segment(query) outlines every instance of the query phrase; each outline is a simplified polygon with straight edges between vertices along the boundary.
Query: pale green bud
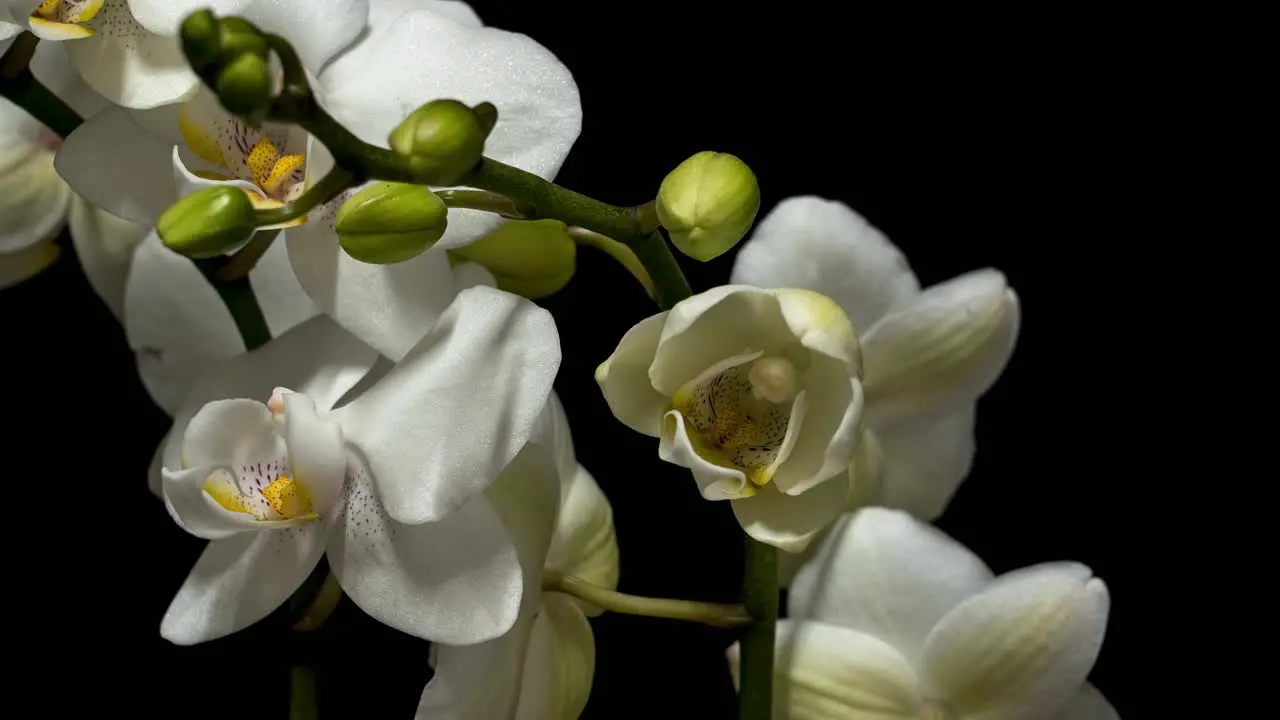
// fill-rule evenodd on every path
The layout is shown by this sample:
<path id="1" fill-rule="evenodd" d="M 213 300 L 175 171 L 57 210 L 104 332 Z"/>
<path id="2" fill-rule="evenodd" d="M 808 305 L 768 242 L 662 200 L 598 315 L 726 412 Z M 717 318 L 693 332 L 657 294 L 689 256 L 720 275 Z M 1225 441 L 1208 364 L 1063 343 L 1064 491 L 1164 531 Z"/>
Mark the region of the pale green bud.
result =
<path id="1" fill-rule="evenodd" d="M 750 168 L 737 157 L 729 154 L 706 151 L 695 154 L 683 162 L 665 178 L 661 185 L 656 202 L 656 209 L 659 219 L 668 232 L 673 243 L 682 253 L 701 261 L 708 261 L 730 250 L 746 235 L 760 206 L 760 192 L 756 178 Z"/>
<path id="2" fill-rule="evenodd" d="M 268 46 L 265 37 L 259 29 L 251 23 L 239 17 L 232 16 L 218 19 L 219 30 L 218 43 L 222 62 L 228 63 L 245 54 L 253 54 L 265 60 L 268 54 Z"/>
<path id="3" fill-rule="evenodd" d="M 428 184 L 440 186 L 454 185 L 477 164 L 483 153 L 487 131 L 485 123 L 489 116 L 482 119 L 470 107 L 456 100 L 443 99 L 430 102 L 414 111 L 393 130 L 389 137 L 389 145 L 395 152 L 409 157 L 416 171 L 423 174 Z M 496 111 L 492 117 L 496 122 Z"/>
<path id="4" fill-rule="evenodd" d="M 181 46 L 188 60 L 195 70 L 199 71 L 211 65 L 218 59 L 221 47 L 220 28 L 219 21 L 210 9 L 201 9 L 187 16 L 180 25 Z"/>
<path id="5" fill-rule="evenodd" d="M 335 227 L 342 247 L 353 259 L 372 264 L 393 264 L 416 257 L 440 239 L 446 230 L 448 209 L 441 198 L 424 186 L 380 181 L 357 193 L 341 206 L 335 218 Z"/>
<path id="6" fill-rule="evenodd" d="M 163 243 L 173 251 L 193 259 L 216 257 L 237 248 L 249 240 L 256 229 L 253 205 L 243 190 L 232 186 L 215 186 L 206 188 L 184 197 L 167 209 L 158 219 L 156 229 Z"/>
<path id="7" fill-rule="evenodd" d="M 230 112 L 242 115 L 250 114 L 266 106 L 271 97 L 271 79 L 266 60 L 256 54 L 246 53 L 229 62 L 217 75 L 216 92 L 221 102 Z"/>
<path id="8" fill-rule="evenodd" d="M 576 266 L 576 244 L 568 234 L 566 224 L 557 220 L 545 219 L 530 221 L 511 221 L 471 244 L 451 251 L 451 257 L 456 261 L 469 261 L 481 264 L 494 276 L 499 288 L 532 299 L 546 297 L 562 289 L 573 276 Z"/>

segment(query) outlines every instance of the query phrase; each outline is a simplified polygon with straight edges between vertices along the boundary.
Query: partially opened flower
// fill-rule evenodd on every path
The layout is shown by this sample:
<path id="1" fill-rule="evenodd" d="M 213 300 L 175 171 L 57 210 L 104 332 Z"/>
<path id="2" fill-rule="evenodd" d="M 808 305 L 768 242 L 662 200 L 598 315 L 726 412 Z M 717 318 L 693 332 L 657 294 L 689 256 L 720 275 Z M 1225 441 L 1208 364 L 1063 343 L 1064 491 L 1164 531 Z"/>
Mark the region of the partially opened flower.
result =
<path id="1" fill-rule="evenodd" d="M 862 407 L 861 362 L 857 339 L 848 318 L 832 299 L 804 289 L 766 290 L 743 286 L 723 286 L 686 299 L 668 311 L 646 319 L 627 332 L 612 355 L 596 370 L 596 379 L 616 417 L 636 431 L 660 438 L 659 455 L 665 460 L 689 468 L 705 499 L 730 500 L 743 529 L 757 539 L 793 552 L 803 549 L 817 531 L 841 512 L 848 491 L 847 470 L 854 455 Z"/>
<path id="2" fill-rule="evenodd" d="M 365 142 L 387 148 L 389 133 L 415 109 L 434 99 L 455 99 L 471 105 L 491 101 L 498 110 L 498 121 L 485 142 L 484 155 L 549 179 L 555 176 L 581 129 L 581 109 L 577 88 L 568 70 L 546 49 L 527 36 L 483 26 L 464 3 L 375 0 L 370 4 L 370 33 L 321 72 L 314 87 L 320 102 L 335 118 Z M 289 254 L 299 281 L 319 308 L 393 360 L 404 353 L 431 324 L 441 309 L 440 280 L 447 268 L 443 250 L 468 244 L 499 227 L 503 220 L 495 214 L 467 209 L 449 209 L 447 230 L 433 248 L 415 258 L 390 265 L 372 265 L 354 260 L 340 248 L 333 224 L 337 209 L 360 188 L 355 188 L 312 212 L 308 224 L 288 231 Z M 316 183 L 332 166 L 332 158 L 322 145 L 314 142 L 307 156 L 307 183 Z"/>
<path id="3" fill-rule="evenodd" d="M 1108 589 L 1088 568 L 1077 563 L 1046 563 L 993 578 L 983 562 L 948 536 L 901 511 L 869 507 L 847 517 L 836 526 L 819 553 L 798 575 L 790 596 L 792 619 L 779 622 L 774 717 L 783 720 L 847 720 L 851 718 L 982 720 L 1118 720 L 1118 714 L 1086 680 L 1101 648 L 1109 609 Z M 736 677 L 738 645 L 728 652 Z"/>
<path id="4" fill-rule="evenodd" d="M 67 51 L 84 81 L 112 102 L 130 108 L 149 108 L 178 101 L 190 94 L 200 82 L 189 67 L 177 40 L 179 23 L 191 12 L 210 6 L 218 13 L 240 15 L 268 31 L 285 34 L 295 41 L 300 57 L 314 73 L 365 29 L 368 0 L 6 0 L 11 25 L 0 24 L 0 40 L 15 27 L 25 28 L 44 40 L 67 41 Z"/>
<path id="5" fill-rule="evenodd" d="M 737 257 L 731 281 L 762 287 L 801 287 L 822 293 L 837 302 L 854 324 L 862 349 L 866 400 L 859 461 L 854 468 L 851 502 L 901 508 L 929 521 L 940 515 L 970 468 L 974 453 L 974 418 L 977 399 L 995 382 L 1011 356 L 1019 329 L 1020 311 L 1017 296 L 997 269 L 970 272 L 922 291 L 903 254 L 879 231 L 844 204 L 807 196 L 784 200 L 760 223 Z"/>
<path id="6" fill-rule="evenodd" d="M 226 635 L 265 617 L 293 593 L 326 552 L 331 570 L 346 594 L 369 615 L 402 631 L 440 642 L 463 644 L 487 640 L 506 632 L 516 620 L 524 582 L 516 544 L 498 509 L 483 493 L 501 474 L 519 474 L 512 484 L 529 492 L 543 479 L 554 489 L 554 472 L 540 472 L 535 461 L 517 460 L 546 404 L 559 360 L 558 338 L 549 314 L 521 298 L 479 286 L 462 292 L 427 335 L 390 371 L 340 407 L 333 406 L 373 366 L 377 353 L 320 316 L 257 350 L 230 360 L 198 385 L 177 416 L 162 456 L 165 503 L 187 531 L 212 540 L 165 615 L 161 634 L 177 643 L 195 643 Z"/>
<path id="7" fill-rule="evenodd" d="M 53 240 L 64 225 L 71 200 L 71 192 L 53 170 L 54 149 L 57 143 L 56 136 L 28 125 L 24 111 L 0 97 L 0 288 L 15 284 L 39 272 L 58 258 L 59 251 Z"/>
<path id="8" fill-rule="evenodd" d="M 521 560 L 526 570 L 525 593 L 518 621 L 506 635 L 485 643 L 464 647 L 438 644 L 434 646 L 434 675 L 423 692 L 417 715 L 420 720 L 501 720 L 508 717 L 524 720 L 574 720 L 580 716 L 590 694 L 595 662 L 594 640 L 587 617 L 600 611 L 566 595 L 541 590 L 544 570 L 578 577 L 597 586 L 613 589 L 618 581 L 618 553 L 610 505 L 593 478 L 576 460 L 561 406 L 554 396 L 544 412 L 544 422 L 534 442 L 552 449 L 560 493 L 548 503 L 546 497 L 513 494 L 514 489 L 500 480 L 489 493 L 507 493 L 504 518 L 522 513 L 526 521 L 508 520 L 508 528 L 521 528 Z"/>

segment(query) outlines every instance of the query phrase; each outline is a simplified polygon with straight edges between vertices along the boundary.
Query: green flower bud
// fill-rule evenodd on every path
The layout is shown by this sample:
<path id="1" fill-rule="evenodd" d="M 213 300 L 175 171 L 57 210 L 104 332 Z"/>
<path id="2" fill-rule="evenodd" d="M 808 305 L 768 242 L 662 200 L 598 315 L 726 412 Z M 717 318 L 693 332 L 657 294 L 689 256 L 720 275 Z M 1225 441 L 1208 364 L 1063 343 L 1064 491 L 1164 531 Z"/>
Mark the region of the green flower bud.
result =
<path id="1" fill-rule="evenodd" d="M 256 230 L 253 205 L 243 190 L 232 186 L 214 186 L 199 191 L 183 198 L 167 209 L 158 219 L 156 229 L 163 243 L 172 250 L 193 259 L 216 257 L 234 249 L 248 241 Z"/>
<path id="2" fill-rule="evenodd" d="M 487 133 L 481 118 L 469 107 L 459 101 L 446 99 L 432 101 L 414 111 L 392 131 L 389 137 L 390 147 L 398 153 L 410 157 L 415 169 L 427 176 L 427 183 L 434 185 L 455 185 L 481 158 Z"/>
<path id="3" fill-rule="evenodd" d="M 341 246 L 353 259 L 372 264 L 388 264 L 401 262 L 419 255 L 440 239 L 446 229 L 448 209 L 444 202 L 427 187 L 400 183 L 382 182 L 372 185 L 357 193 L 341 206 L 336 216 L 335 225 Z"/>
<path id="4" fill-rule="evenodd" d="M 567 232 L 566 226 L 562 221 L 546 219 L 531 221 L 511 221 L 471 244 L 451 251 L 453 261 L 469 261 L 481 264 L 492 273 L 500 289 L 534 299 L 546 297 L 562 289 L 572 277 L 576 268 L 576 245 Z"/>
<path id="5" fill-rule="evenodd" d="M 242 54 L 227 64 L 217 75 L 216 92 L 223 106 L 230 112 L 241 115 L 246 115 L 265 107 L 271 100 L 271 79 L 266 60 L 256 54 Z"/>
<path id="6" fill-rule="evenodd" d="M 228 63 L 243 55 L 255 55 L 265 60 L 268 53 L 268 44 L 263 34 L 256 26 L 240 17 L 231 16 L 222 18 L 218 21 L 220 30 L 220 52 L 222 62 Z"/>
<path id="7" fill-rule="evenodd" d="M 478 119 L 484 132 L 486 137 L 491 132 L 497 121 L 498 117 L 498 112 L 496 106 L 488 102 L 484 102 L 474 106 L 473 111 Z"/>
<path id="8" fill-rule="evenodd" d="M 198 72 L 216 62 L 221 50 L 219 21 L 211 10 L 203 9 L 188 15 L 181 24 L 180 33 L 183 51 L 192 67 Z"/>
<path id="9" fill-rule="evenodd" d="M 659 190 L 656 205 L 657 214 L 677 248 L 686 255 L 705 262 L 733 248 L 747 233 L 760 206 L 760 193 L 757 181 L 749 167 L 738 158 L 729 154 L 705 151 L 696 154 L 683 162 L 664 179 Z"/>

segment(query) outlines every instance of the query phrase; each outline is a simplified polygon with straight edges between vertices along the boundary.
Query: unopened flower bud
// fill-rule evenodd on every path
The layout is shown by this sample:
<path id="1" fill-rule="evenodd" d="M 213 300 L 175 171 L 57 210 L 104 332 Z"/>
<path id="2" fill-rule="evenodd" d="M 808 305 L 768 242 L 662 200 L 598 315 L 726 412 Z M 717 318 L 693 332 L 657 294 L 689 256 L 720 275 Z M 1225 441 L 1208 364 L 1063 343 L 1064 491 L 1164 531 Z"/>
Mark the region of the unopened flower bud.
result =
<path id="1" fill-rule="evenodd" d="M 427 187 L 400 183 L 380 182 L 361 190 L 343 204 L 336 215 L 335 226 L 342 247 L 353 259 L 372 264 L 388 264 L 401 262 L 419 255 L 441 238 L 446 229 L 448 208 L 440 198 Z"/>
<path id="2" fill-rule="evenodd" d="M 255 55 L 265 60 L 268 53 L 268 44 L 262 32 L 255 26 L 242 18 L 233 16 L 219 19 L 219 47 L 222 63 L 228 63 L 243 55 Z"/>
<path id="3" fill-rule="evenodd" d="M 390 147 L 396 152 L 409 157 L 416 170 L 425 176 L 429 184 L 440 186 L 454 185 L 477 164 L 483 153 L 487 131 L 481 118 L 470 107 L 456 100 L 441 99 L 430 102 L 414 111 L 392 131 L 389 137 Z"/>
<path id="4" fill-rule="evenodd" d="M 195 70 L 199 71 L 211 65 L 218 59 L 220 52 L 220 28 L 217 18 L 210 9 L 202 9 L 187 16 L 180 25 L 180 34 L 182 47 L 188 61 Z"/>
<path id="5" fill-rule="evenodd" d="M 216 186 L 203 189 L 181 199 L 165 211 L 158 220 L 156 229 L 163 243 L 172 250 L 190 258 L 199 259 L 214 257 L 235 249 L 248 241 L 256 230 L 253 205 L 243 190 L 232 186 Z"/>
<path id="6" fill-rule="evenodd" d="M 545 219 L 532 221 L 511 221 L 473 243 L 451 251 L 453 258 L 482 264 L 494 277 L 499 288 L 532 299 L 546 297 L 562 289 L 573 276 L 576 266 L 576 244 L 568 234 L 566 224 L 557 220 Z"/>
<path id="7" fill-rule="evenodd" d="M 483 102 L 473 107 L 473 110 L 486 136 L 491 132 L 498 119 L 498 114 L 496 106 L 489 102 Z"/>
<path id="8" fill-rule="evenodd" d="M 232 113 L 243 115 L 252 113 L 266 106 L 271 97 L 271 80 L 269 70 L 265 59 L 255 54 L 242 54 L 227 64 L 217 75 L 216 88 L 217 94 L 224 107 Z"/>
<path id="9" fill-rule="evenodd" d="M 706 151 L 696 154 L 683 162 L 664 179 L 659 190 L 656 205 L 657 214 L 677 248 L 683 253 L 700 261 L 708 261 L 733 248 L 747 233 L 760 206 L 760 193 L 757 181 L 751 169 L 737 157 L 729 154 Z"/>

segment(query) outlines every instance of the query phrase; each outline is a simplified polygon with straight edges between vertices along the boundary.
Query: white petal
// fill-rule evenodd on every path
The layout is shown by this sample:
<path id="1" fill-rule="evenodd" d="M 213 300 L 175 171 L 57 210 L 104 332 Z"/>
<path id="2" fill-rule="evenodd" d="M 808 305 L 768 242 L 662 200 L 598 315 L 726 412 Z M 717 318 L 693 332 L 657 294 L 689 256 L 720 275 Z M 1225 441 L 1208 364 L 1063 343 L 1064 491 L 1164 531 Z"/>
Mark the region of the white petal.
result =
<path id="1" fill-rule="evenodd" d="M 286 240 L 283 233 L 273 242 L 271 247 L 255 266 L 249 275 L 250 284 L 261 307 L 271 334 L 277 336 L 318 314 L 318 310 L 300 285 L 292 269 L 286 247 Z"/>
<path id="2" fill-rule="evenodd" d="M 611 589 L 616 588 L 619 576 L 619 557 L 612 509 L 607 499 L 590 473 L 579 465 L 571 476 L 565 478 L 559 516 L 545 564 L 547 569 L 580 578 L 594 585 Z"/>
<path id="3" fill-rule="evenodd" d="M 665 312 L 642 320 L 625 333 L 612 355 L 596 369 L 595 378 L 611 410 L 618 419 L 637 432 L 656 437 L 661 433 L 662 416 L 670 405 L 669 397 L 657 392 L 651 383 L 649 372 L 667 317 Z"/>
<path id="4" fill-rule="evenodd" d="M 318 78 L 323 103 L 338 120 L 365 141 L 385 147 L 388 135 L 408 113 L 432 99 L 451 98 L 473 105 L 487 101 L 499 108 L 500 119 L 485 143 L 485 155 L 548 179 L 554 177 L 581 129 L 581 108 L 577 88 L 568 70 L 548 50 L 526 36 L 499 30 L 454 22 L 451 11 L 438 12 L 432 3 L 400 14 L 402 3 L 390 3 L 388 7 L 372 6 L 370 35 L 334 61 Z M 449 212 L 449 229 L 437 245 L 442 248 L 464 245 L 497 228 L 502 220 L 490 213 L 458 209 Z"/>
<path id="5" fill-rule="evenodd" d="M 390 374 L 340 412 L 347 439 L 366 454 L 389 514 L 401 522 L 418 523 L 440 519 L 488 486 L 527 441 L 549 396 L 560 361 L 559 339 L 551 315 L 525 299 L 493 289 L 477 286 L 461 293 L 439 321 Z"/>
<path id="6" fill-rule="evenodd" d="M 927 289 L 907 308 L 887 316 L 866 332 L 862 340 L 869 419 L 877 429 L 907 418 L 952 410 L 974 401 L 994 383 L 1011 357 L 1021 318 L 1017 299 L 1000 272 L 989 269 L 972 272 Z"/>
<path id="7" fill-rule="evenodd" d="M 739 522 L 747 534 L 759 541 L 779 548 L 789 553 L 802 552 L 817 534 L 843 511 L 849 488 L 847 473 L 841 473 L 797 495 L 786 495 L 772 483 L 760 488 L 755 496 L 732 500 L 733 508 Z"/>
<path id="8" fill-rule="evenodd" d="M 846 472 L 857 450 L 857 442 L 864 402 L 862 385 L 856 377 L 849 377 L 847 367 L 837 361 L 815 353 L 804 378 L 802 392 L 797 395 L 796 407 L 803 409 L 799 418 L 794 412 L 791 422 L 800 426 L 797 432 L 788 424 L 788 438 L 791 442 L 790 447 L 772 477 L 773 482 L 781 492 L 791 495 L 799 495 L 836 474 Z"/>
<path id="9" fill-rule="evenodd" d="M 245 533 L 210 542 L 169 607 L 161 626 L 161 635 L 175 644 L 188 645 L 215 639 L 240 630 L 264 618 L 283 603 L 302 583 L 314 568 L 323 553 L 328 529 L 324 521 L 314 521 L 292 529 Z"/>
<path id="10" fill-rule="evenodd" d="M 8 22 L 0 18 L 0 42 L 6 41 L 14 37 L 23 32 L 23 27 L 19 25 Z M 0 53 L 7 51 L 7 46 L 0 46 Z"/>
<path id="11" fill-rule="evenodd" d="M 239 355 L 218 365 L 216 369 L 204 375 L 185 398 L 174 416 L 173 429 L 166 440 L 163 464 L 173 470 L 180 466 L 179 450 L 181 438 L 191 418 L 207 403 L 226 398 L 248 398 L 263 401 L 269 399 L 276 387 L 288 387 L 313 399 L 319 409 L 328 409 L 366 374 L 378 358 L 376 353 L 325 318 L 319 317 L 302 324 L 254 351 Z"/>
<path id="12" fill-rule="evenodd" d="M 174 413 L 191 387 L 206 373 L 228 358 L 244 352 L 245 347 L 232 317 L 213 288 L 191 261 L 165 248 L 153 230 L 137 248 L 126 284 L 124 306 L 124 326 L 130 346 L 137 353 L 139 369 L 144 385 L 155 402 L 168 413 Z"/>
<path id="13" fill-rule="evenodd" d="M 283 394 L 284 414 L 284 425 L 281 432 L 288 455 L 288 463 L 295 480 L 303 484 L 310 494 L 316 513 L 324 514 L 336 505 L 342 491 L 346 470 L 346 459 L 340 425 L 318 414 L 315 400 L 301 393 L 287 392 Z"/>
<path id="14" fill-rule="evenodd" d="M 905 659 L 890 646 L 869 635 L 845 628 L 821 623 L 783 620 L 778 623 L 774 689 L 774 717 L 795 720 L 916 720 L 923 709 L 915 674 Z M 736 643 L 730 649 L 728 655 L 735 684 L 739 683 L 739 648 Z"/>
<path id="15" fill-rule="evenodd" d="M 979 594 L 968 598 L 941 620 L 925 642 L 921 675 L 932 696 L 944 699 L 951 711 L 982 720 L 1030 720 L 1049 717 L 1066 703 L 1084 682 L 1102 646 L 1110 600 L 1105 584 L 1086 567 L 1075 563 L 1049 563 L 1005 574 Z"/>
<path id="16" fill-rule="evenodd" d="M 562 503 L 573 487 L 572 480 L 579 469 L 569 425 L 562 405 L 554 390 L 540 414 L 529 442 L 537 443 L 550 449 L 558 472 L 562 480 L 561 491 Z"/>
<path id="17" fill-rule="evenodd" d="M 195 90 L 199 81 L 190 69 L 176 39 L 150 33 L 134 19 L 124 2 L 107 2 L 88 25 L 98 32 L 92 36 L 67 44 L 67 53 L 87 84 L 109 100 L 124 107 L 147 108 L 179 101 Z"/>
<path id="18" fill-rule="evenodd" d="M 354 41 L 365 30 L 369 9 L 369 0 L 253 0 L 243 12 L 245 18 L 267 32 L 278 33 L 290 41 L 306 68 L 313 73 L 319 73 L 326 63 Z"/>
<path id="19" fill-rule="evenodd" d="M 15 253 L 0 255 L 0 289 L 12 286 L 31 278 L 51 265 L 60 257 L 61 251 L 57 244 L 52 239 L 25 248 Z"/>
<path id="20" fill-rule="evenodd" d="M 148 228 L 119 218 L 93 206 L 78 196 L 73 195 L 69 219 L 70 235 L 82 267 L 91 285 L 118 319 L 123 319 L 126 282 L 134 252 L 148 234 Z"/>
<path id="21" fill-rule="evenodd" d="M 164 143 L 134 123 L 126 111 L 118 108 L 110 108 L 85 121 L 67 138 L 56 155 L 55 168 L 74 191 L 90 203 L 120 218 L 149 226 L 176 200 L 171 165 L 172 146 Z"/>
<path id="22" fill-rule="evenodd" d="M 592 630 L 582 610 L 568 596 L 552 593 L 544 597 L 541 611 L 534 623 L 525 659 L 516 720 L 566 720 L 580 716 L 589 698 L 595 667 L 595 650 Z"/>
<path id="23" fill-rule="evenodd" d="M 974 429 L 976 405 L 971 404 L 943 415 L 922 417 L 895 424 L 875 434 L 881 450 L 879 488 L 872 500 L 878 505 L 906 510 L 916 517 L 931 521 L 940 516 L 970 470 L 975 452 Z"/>
<path id="24" fill-rule="evenodd" d="M 481 285 L 489 287 L 497 287 L 496 279 L 482 264 L 471 262 L 465 262 L 451 267 L 454 278 L 455 291 L 460 292 L 468 288 Z"/>
<path id="25" fill-rule="evenodd" d="M 64 223 L 70 200 L 70 191 L 55 171 L 53 154 L 5 128 L 0 128 L 0 254 L 14 253 L 56 236 Z"/>
<path id="26" fill-rule="evenodd" d="M 128 0 L 128 7 L 134 19 L 144 28 L 154 34 L 177 38 L 181 22 L 190 14 L 198 10 L 207 8 L 213 11 L 217 16 L 240 15 L 253 0 Z"/>
<path id="27" fill-rule="evenodd" d="M 201 465 L 181 470 L 161 469 L 162 478 L 161 493 L 167 510 L 175 522 L 186 531 L 198 537 L 216 540 L 252 530 L 267 529 L 254 527 L 255 518 L 242 513 L 233 512 L 219 505 L 204 489 L 206 483 L 212 478 L 219 478 L 233 483 L 235 468 L 230 466 Z"/>
<path id="28" fill-rule="evenodd" d="M 484 718 L 512 718 L 518 702 L 526 651 L 535 620 L 534 615 L 530 614 L 519 619 L 509 632 L 497 638 L 478 644 L 458 646 L 437 643 L 432 646 L 434 655 L 433 674 L 423 691 L 416 715 L 419 720 L 478 720 Z"/>
<path id="29" fill-rule="evenodd" d="M 769 353 L 795 343 L 796 339 L 789 329 L 776 297 L 769 292 L 745 286 L 721 286 L 693 296 L 675 305 L 668 313 L 657 348 L 649 368 L 649 376 L 653 388 L 664 397 L 672 397 L 686 383 L 728 357 L 756 352 Z"/>
<path id="30" fill-rule="evenodd" d="M 940 619 L 960 602 L 981 590 L 993 576 L 977 556 L 938 530 L 899 511 L 870 507 L 843 519 L 833 530 L 816 556 L 797 575 L 791 588 L 790 603 L 792 616 L 810 618 L 868 633 L 896 647 L 913 665 L 919 659 L 925 639 Z"/>
<path id="31" fill-rule="evenodd" d="M 483 23 L 472 7 L 462 0 L 433 0 L 430 4 L 431 10 L 450 19 L 457 23 L 473 27 L 482 27 Z M 406 7 L 420 7 L 419 0 L 373 0 L 380 5 L 391 3 Z"/>
<path id="32" fill-rule="evenodd" d="M 843 203 L 812 196 L 797 196 L 780 201 L 756 226 L 751 238 L 744 244 L 735 261 L 730 282 L 768 288 L 805 288 L 829 296 L 841 306 L 859 332 L 864 332 L 888 312 L 905 307 L 919 291 L 919 285 L 902 252 L 864 218 Z"/>
<path id="33" fill-rule="evenodd" d="M 709 500 L 724 500 L 751 496 L 756 491 L 741 470 L 710 462 L 695 450 L 694 442 L 679 411 L 673 410 L 665 414 L 659 445 L 659 457 L 665 461 L 690 469 L 703 497 Z"/>
<path id="34" fill-rule="evenodd" d="M 349 454 L 347 488 L 328 553 L 331 568 L 346 594 L 366 613 L 387 625 L 425 639 L 446 644 L 471 644 L 496 638 L 512 628 L 520 608 L 525 579 L 517 553 L 497 510 L 482 493 L 440 520 L 413 525 L 398 523 L 384 510 L 364 459 L 355 451 Z"/>
<path id="35" fill-rule="evenodd" d="M 89 118 L 110 106 L 109 102 L 85 83 L 71 62 L 67 52 L 68 45 L 64 43 L 40 43 L 29 65 L 33 75 L 64 101 L 83 118 Z"/>
<path id="36" fill-rule="evenodd" d="M 233 467 L 276 457 L 284 453 L 284 444 L 277 434 L 270 412 L 262 401 L 238 398 L 213 401 L 203 406 L 191 419 L 185 429 L 181 448 L 183 466 L 199 466 L 226 463 Z"/>
<path id="37" fill-rule="evenodd" d="M 1089 683 L 1085 683 L 1081 690 L 1076 693 L 1059 712 L 1053 716 L 1053 720 L 1120 720 L 1120 715 L 1097 688 Z"/>
<path id="38" fill-rule="evenodd" d="M 340 247 L 334 228 L 334 218 L 340 205 L 354 193 L 354 189 L 309 214 L 308 222 L 287 231 L 287 250 L 296 278 L 318 309 L 392 360 L 399 360 L 417 343 L 436 321 L 456 295 L 453 277 L 444 251 L 433 249 L 405 262 L 388 265 L 367 264 L 353 259 Z M 322 144 L 313 140 L 307 146 L 307 184 L 312 185 L 333 167 L 333 160 Z"/>

